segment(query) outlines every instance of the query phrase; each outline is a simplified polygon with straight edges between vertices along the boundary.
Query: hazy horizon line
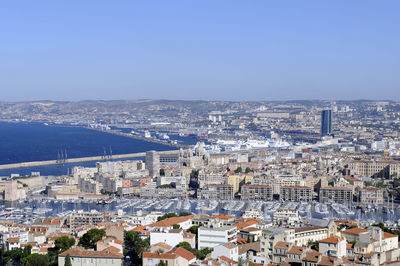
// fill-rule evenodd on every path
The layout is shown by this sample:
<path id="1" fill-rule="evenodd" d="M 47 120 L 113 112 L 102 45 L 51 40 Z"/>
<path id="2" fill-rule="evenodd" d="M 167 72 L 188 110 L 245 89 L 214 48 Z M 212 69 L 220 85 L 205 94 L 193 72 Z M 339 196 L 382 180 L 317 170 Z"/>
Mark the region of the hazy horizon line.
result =
<path id="1" fill-rule="evenodd" d="M 390 102 L 399 103 L 400 101 L 395 100 L 383 99 L 361 99 L 363 98 L 347 100 L 343 99 L 283 99 L 261 100 L 232 100 L 210 99 L 180 99 L 158 98 L 151 98 L 135 99 L 131 99 L 91 99 L 69 100 L 53 100 L 49 99 L 33 100 L 0 100 L 1 103 L 24 103 L 47 102 L 101 102 L 124 101 L 170 101 L 193 102 L 299 102 L 304 101 L 311 102 L 315 101 L 324 102 Z"/>

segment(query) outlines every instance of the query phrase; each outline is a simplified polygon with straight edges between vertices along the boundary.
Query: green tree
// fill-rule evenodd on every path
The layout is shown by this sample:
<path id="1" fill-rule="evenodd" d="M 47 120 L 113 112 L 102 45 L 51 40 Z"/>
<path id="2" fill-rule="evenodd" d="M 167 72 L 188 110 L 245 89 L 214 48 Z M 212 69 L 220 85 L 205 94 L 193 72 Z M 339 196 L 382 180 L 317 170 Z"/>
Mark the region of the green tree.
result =
<path id="1" fill-rule="evenodd" d="M 69 254 L 67 254 L 65 258 L 65 261 L 64 266 L 72 266 L 71 259 Z"/>
<path id="2" fill-rule="evenodd" d="M 164 214 L 164 215 L 157 218 L 158 221 L 164 220 L 172 217 L 177 217 L 177 214 L 175 213 L 168 213 Z"/>
<path id="3" fill-rule="evenodd" d="M 208 248 L 202 248 L 196 255 L 199 260 L 204 260 L 208 254 L 212 252 L 212 249 Z"/>
<path id="4" fill-rule="evenodd" d="M 180 229 L 180 225 L 178 224 L 174 224 L 173 227 L 173 229 Z"/>
<path id="5" fill-rule="evenodd" d="M 166 266 L 166 265 L 164 261 L 160 261 L 158 264 L 158 266 Z"/>
<path id="6" fill-rule="evenodd" d="M 63 236 L 61 237 L 56 239 L 55 242 L 55 246 L 59 251 L 61 253 L 67 250 L 73 246 L 74 244 L 75 246 L 75 239 L 71 237 L 71 238 L 67 236 Z"/>
<path id="7" fill-rule="evenodd" d="M 177 246 L 177 247 L 181 247 L 196 255 L 197 258 L 201 260 L 203 260 L 206 258 L 207 254 L 211 253 L 212 250 L 208 248 L 204 248 L 200 250 L 195 249 L 191 247 L 191 245 L 187 242 L 180 242 Z"/>
<path id="8" fill-rule="evenodd" d="M 238 166 L 240 167 L 237 167 L 236 171 L 235 169 L 235 173 L 242 173 L 243 169 L 242 171 L 242 167 Z"/>
<path id="9" fill-rule="evenodd" d="M 310 248 L 315 250 L 318 251 L 319 251 L 319 243 L 320 242 L 316 241 L 309 240 L 307 243 L 307 247 L 311 247 Z"/>
<path id="10" fill-rule="evenodd" d="M 200 225 L 194 225 L 192 226 L 188 229 L 186 231 L 191 233 L 194 234 L 195 234 L 196 246 L 197 248 L 198 240 L 198 228 L 202 226 L 202 224 L 198 224 Z"/>
<path id="11" fill-rule="evenodd" d="M 0 262 L 3 263 L 3 261 L 5 253 L 5 249 L 4 244 L 1 245 L 0 256 Z"/>
<path id="12" fill-rule="evenodd" d="M 25 266 L 48 266 L 49 264 L 49 260 L 47 255 L 43 255 L 35 253 L 36 254 L 31 254 L 21 260 L 22 264 Z"/>
<path id="13" fill-rule="evenodd" d="M 245 173 L 249 173 L 252 172 L 251 168 L 250 167 L 246 167 L 245 172 Z"/>
<path id="14" fill-rule="evenodd" d="M 54 248 L 49 248 L 48 251 L 47 255 L 49 260 L 49 265 L 52 266 L 56 266 L 58 265 L 58 261 L 59 249 L 58 250 L 55 246 Z"/>
<path id="15" fill-rule="evenodd" d="M 189 212 L 182 212 L 178 215 L 182 217 L 183 216 L 188 216 L 193 214 Z"/>
<path id="16" fill-rule="evenodd" d="M 180 242 L 177 246 L 177 247 L 181 247 L 189 251 L 192 251 L 193 249 L 189 243 L 185 241 L 186 242 Z"/>
<path id="17" fill-rule="evenodd" d="M 18 248 L 7 251 L 4 254 L 3 264 L 8 262 L 12 261 L 18 264 L 19 262 L 20 264 L 21 260 L 25 258 L 31 254 L 31 246 L 26 246 L 24 249 Z"/>
<path id="18" fill-rule="evenodd" d="M 198 179 L 199 171 L 200 170 L 192 170 L 191 175 L 190 173 L 190 178 L 193 179 Z"/>
<path id="19" fill-rule="evenodd" d="M 87 249 L 94 249 L 96 245 L 97 242 L 102 239 L 105 235 L 105 231 L 102 229 L 92 228 L 94 229 L 91 229 L 80 238 L 79 242 L 79 246 L 82 246 Z"/>
<path id="20" fill-rule="evenodd" d="M 194 225 L 192 226 L 188 229 L 186 231 L 196 235 L 198 234 L 198 228 L 202 226 L 202 224 L 198 225 Z"/>
<path id="21" fill-rule="evenodd" d="M 146 251 L 149 249 L 150 245 L 150 239 L 148 238 L 144 239 L 146 240 L 141 239 L 141 238 L 138 232 L 132 231 L 130 231 L 125 233 L 124 241 L 126 249 L 127 249 L 126 254 L 130 259 L 133 265 L 137 265 L 141 263 L 140 257 L 141 257 L 142 252 Z"/>

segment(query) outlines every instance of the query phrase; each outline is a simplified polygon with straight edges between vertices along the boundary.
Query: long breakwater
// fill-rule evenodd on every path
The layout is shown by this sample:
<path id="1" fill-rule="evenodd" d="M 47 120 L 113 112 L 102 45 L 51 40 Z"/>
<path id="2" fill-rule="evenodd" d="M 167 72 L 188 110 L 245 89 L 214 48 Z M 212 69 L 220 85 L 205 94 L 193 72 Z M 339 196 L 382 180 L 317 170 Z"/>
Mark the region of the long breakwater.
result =
<path id="1" fill-rule="evenodd" d="M 121 154 L 117 155 L 107 156 L 97 156 L 87 157 L 75 158 L 71 158 L 60 160 L 35 161 L 29 162 L 23 162 L 19 163 L 7 164 L 0 165 L 0 170 L 27 167 L 31 167 L 49 165 L 62 164 L 82 162 L 89 161 L 93 161 L 110 160 L 130 158 L 144 157 L 146 154 L 145 152 L 141 152 L 139 153 Z M 164 154 L 173 153 L 177 151 L 175 150 L 171 150 L 173 151 L 161 151 L 157 153 Z"/>

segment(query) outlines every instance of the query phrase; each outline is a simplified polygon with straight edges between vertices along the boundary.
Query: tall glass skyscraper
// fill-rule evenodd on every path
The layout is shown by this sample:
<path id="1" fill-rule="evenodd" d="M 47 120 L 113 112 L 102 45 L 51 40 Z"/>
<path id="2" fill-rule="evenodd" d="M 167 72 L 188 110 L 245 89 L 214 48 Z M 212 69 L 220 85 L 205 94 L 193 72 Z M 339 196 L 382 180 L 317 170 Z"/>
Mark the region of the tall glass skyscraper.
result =
<path id="1" fill-rule="evenodd" d="M 332 114 L 331 110 L 323 110 L 321 116 L 321 136 L 331 136 L 332 134 Z"/>

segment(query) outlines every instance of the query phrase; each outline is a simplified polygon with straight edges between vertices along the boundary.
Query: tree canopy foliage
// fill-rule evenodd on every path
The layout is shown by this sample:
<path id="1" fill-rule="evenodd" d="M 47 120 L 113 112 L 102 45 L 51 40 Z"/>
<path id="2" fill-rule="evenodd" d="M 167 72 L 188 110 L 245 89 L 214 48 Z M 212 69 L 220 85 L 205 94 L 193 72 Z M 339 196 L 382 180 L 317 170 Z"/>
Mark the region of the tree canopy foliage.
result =
<path id="1" fill-rule="evenodd" d="M 56 248 L 57 248 L 60 253 L 65 251 L 69 249 L 70 248 L 75 245 L 75 239 L 71 237 L 71 238 L 67 236 L 63 236 L 61 237 L 56 239 L 54 243 Z"/>
<path id="2" fill-rule="evenodd" d="M 105 235 L 106 234 L 104 230 L 102 229 L 92 228 L 94 229 L 91 229 L 80 238 L 79 243 L 78 245 L 83 247 L 87 249 L 94 249 L 96 245 L 97 242 L 102 239 Z"/>
<path id="3" fill-rule="evenodd" d="M 177 246 L 177 247 L 181 247 L 189 251 L 195 255 L 198 259 L 203 260 L 206 258 L 207 254 L 211 253 L 212 250 L 209 248 L 203 248 L 200 250 L 191 247 L 191 245 L 187 242 L 180 242 Z"/>
<path id="4" fill-rule="evenodd" d="M 243 169 L 242 171 L 242 167 L 238 166 L 240 167 L 237 167 L 236 171 L 235 169 L 235 173 L 242 173 Z"/>
<path id="5" fill-rule="evenodd" d="M 125 237 L 124 241 L 126 249 L 125 253 L 126 257 L 130 256 L 129 257 L 130 260 L 133 265 L 138 265 L 142 262 L 139 258 L 143 252 L 148 250 L 150 246 L 150 240 L 149 238 L 143 239 L 142 240 L 139 233 L 134 231 L 129 231 L 125 233 Z"/>
<path id="6" fill-rule="evenodd" d="M 172 217 L 177 217 L 177 214 L 175 213 L 168 213 L 164 214 L 164 215 L 157 218 L 157 221 L 161 221 Z"/>

